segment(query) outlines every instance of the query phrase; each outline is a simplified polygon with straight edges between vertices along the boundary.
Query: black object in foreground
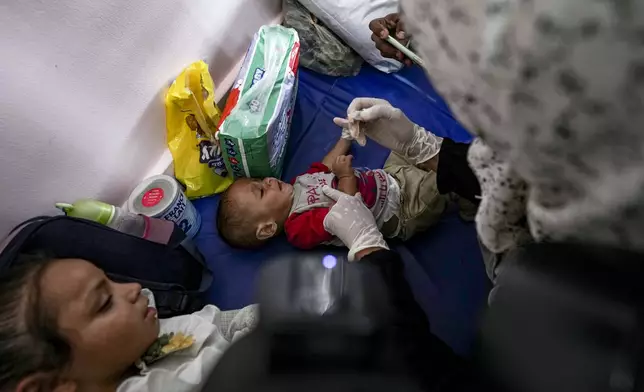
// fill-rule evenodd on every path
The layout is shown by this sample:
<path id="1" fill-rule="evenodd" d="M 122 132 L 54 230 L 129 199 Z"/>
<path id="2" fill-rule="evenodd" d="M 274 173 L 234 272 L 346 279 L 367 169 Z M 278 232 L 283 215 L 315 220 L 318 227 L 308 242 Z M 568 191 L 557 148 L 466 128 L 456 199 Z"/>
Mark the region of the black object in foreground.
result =
<path id="1" fill-rule="evenodd" d="M 635 253 L 597 246 L 569 244 L 533 244 L 515 252 L 504 261 L 510 267 L 499 276 L 498 288 L 486 317 L 483 329 L 484 340 L 481 364 L 510 391 L 551 392 L 605 391 L 626 391 L 643 390 L 641 380 L 644 327 L 642 317 L 644 306 L 644 255 Z"/>
<path id="2" fill-rule="evenodd" d="M 355 391 L 359 390 L 380 391 L 419 391 L 418 380 L 410 370 L 406 350 L 419 351 L 428 356 L 433 354 L 424 350 L 423 339 L 414 338 L 414 329 L 430 336 L 429 325 L 407 286 L 404 295 L 418 311 L 412 311 L 411 324 L 421 322 L 421 328 L 402 329 L 399 324 L 406 324 L 398 316 L 396 307 L 410 308 L 390 294 L 392 279 L 405 285 L 402 263 L 395 253 L 382 250 L 364 258 L 360 262 L 348 263 L 344 255 L 319 253 L 295 253 L 280 257 L 262 271 L 258 292 L 261 309 L 260 325 L 255 331 L 231 346 L 215 368 L 203 391 L 233 392 L 242 391 Z M 434 337 L 440 348 L 455 356 L 443 342 Z M 383 264 L 392 270 L 382 271 Z"/>
<path id="3" fill-rule="evenodd" d="M 641 380 L 644 347 L 642 313 L 644 303 L 644 255 L 604 247 L 573 244 L 534 244 L 514 253 L 503 262 L 509 265 L 500 278 L 494 300 L 485 318 L 481 344 L 475 367 L 464 361 L 433 335 L 402 274 L 402 264 L 395 252 L 377 251 L 354 264 L 338 263 L 332 268 L 325 267 L 325 255 L 293 254 L 270 266 L 263 274 L 259 292 L 262 305 L 262 319 L 258 329 L 231 347 L 214 370 L 203 391 L 233 392 L 242 391 L 414 391 L 418 389 L 448 391 L 518 391 L 539 392 L 644 391 Z"/>

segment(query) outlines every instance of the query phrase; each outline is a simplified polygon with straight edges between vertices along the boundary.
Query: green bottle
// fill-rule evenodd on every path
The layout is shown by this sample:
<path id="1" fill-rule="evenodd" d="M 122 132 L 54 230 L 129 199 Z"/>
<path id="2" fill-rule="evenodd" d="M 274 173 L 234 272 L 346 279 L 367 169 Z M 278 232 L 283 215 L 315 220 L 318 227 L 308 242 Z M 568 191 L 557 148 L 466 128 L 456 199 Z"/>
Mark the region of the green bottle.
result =
<path id="1" fill-rule="evenodd" d="M 79 199 L 74 204 L 62 203 L 56 203 L 55 206 L 65 212 L 66 216 L 91 220 L 104 225 L 121 232 L 142 238 L 147 238 L 149 219 L 141 215 L 129 212 L 127 210 L 99 201 L 91 199 Z"/>
<path id="2" fill-rule="evenodd" d="M 106 225 L 110 226 L 116 214 L 116 207 L 112 205 L 91 199 L 81 199 L 72 204 L 64 203 L 56 203 L 55 206 L 63 211 L 67 216 L 81 218 L 91 220 Z"/>

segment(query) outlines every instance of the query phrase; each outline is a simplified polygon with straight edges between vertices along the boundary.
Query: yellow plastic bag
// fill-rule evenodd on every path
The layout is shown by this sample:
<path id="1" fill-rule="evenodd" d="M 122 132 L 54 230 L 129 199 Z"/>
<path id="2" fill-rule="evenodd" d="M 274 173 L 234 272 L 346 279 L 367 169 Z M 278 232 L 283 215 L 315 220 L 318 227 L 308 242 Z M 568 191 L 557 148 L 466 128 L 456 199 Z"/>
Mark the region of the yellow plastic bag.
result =
<path id="1" fill-rule="evenodd" d="M 221 112 L 214 101 L 214 83 L 208 71 L 208 65 L 202 61 L 198 61 L 185 68 L 171 86 L 165 97 L 167 137 L 167 143 L 173 157 L 175 177 L 186 186 L 186 195 L 190 198 L 195 198 L 207 196 L 224 191 L 232 183 L 233 178 L 228 172 L 221 154 L 221 150 L 215 136 Z"/>

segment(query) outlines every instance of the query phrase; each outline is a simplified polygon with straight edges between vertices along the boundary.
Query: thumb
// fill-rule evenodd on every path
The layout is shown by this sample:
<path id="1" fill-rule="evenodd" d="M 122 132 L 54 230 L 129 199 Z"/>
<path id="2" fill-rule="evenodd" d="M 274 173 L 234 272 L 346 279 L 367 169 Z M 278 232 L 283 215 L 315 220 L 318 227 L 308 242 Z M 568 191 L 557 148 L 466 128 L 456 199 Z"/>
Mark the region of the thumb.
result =
<path id="1" fill-rule="evenodd" d="M 399 40 L 403 45 L 406 44 L 406 38 L 408 38 L 406 34 L 404 25 L 402 19 L 398 19 L 396 24 L 395 33 L 395 38 Z"/>
<path id="2" fill-rule="evenodd" d="M 389 104 L 389 102 L 385 100 L 377 98 L 367 97 L 360 97 L 354 99 L 349 105 L 347 109 L 347 114 L 359 111 L 375 106 L 383 104 Z"/>
<path id="3" fill-rule="evenodd" d="M 346 195 L 344 193 L 338 190 L 332 188 L 327 185 L 326 185 L 322 187 L 322 189 L 323 193 L 330 198 L 337 202 L 343 195 Z"/>
<path id="4" fill-rule="evenodd" d="M 342 128 L 348 128 L 349 126 L 349 120 L 345 119 L 346 118 L 335 117 L 333 120 L 334 124 Z"/>

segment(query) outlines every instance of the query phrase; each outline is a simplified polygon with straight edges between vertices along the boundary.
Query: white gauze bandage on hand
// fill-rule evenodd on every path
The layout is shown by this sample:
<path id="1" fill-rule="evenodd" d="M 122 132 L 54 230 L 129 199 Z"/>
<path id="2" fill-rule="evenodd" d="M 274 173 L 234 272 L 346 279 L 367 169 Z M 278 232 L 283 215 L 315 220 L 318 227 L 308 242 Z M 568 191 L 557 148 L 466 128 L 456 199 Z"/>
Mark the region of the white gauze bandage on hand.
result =
<path id="1" fill-rule="evenodd" d="M 355 141 L 361 146 L 366 146 L 366 138 L 364 132 L 360 127 L 360 122 L 347 122 L 342 127 L 342 133 L 341 138 L 346 140 Z"/>

